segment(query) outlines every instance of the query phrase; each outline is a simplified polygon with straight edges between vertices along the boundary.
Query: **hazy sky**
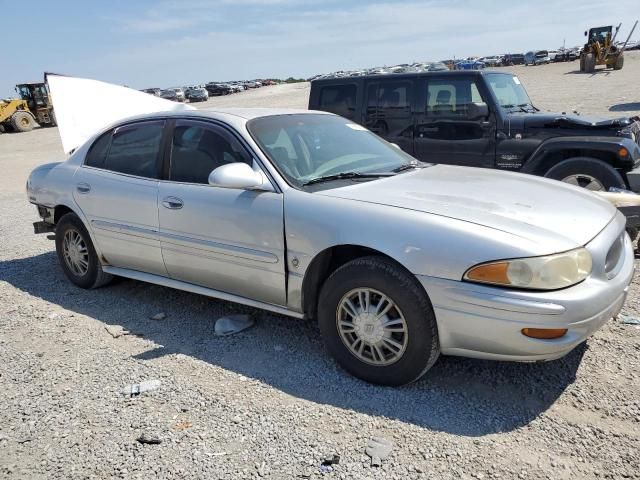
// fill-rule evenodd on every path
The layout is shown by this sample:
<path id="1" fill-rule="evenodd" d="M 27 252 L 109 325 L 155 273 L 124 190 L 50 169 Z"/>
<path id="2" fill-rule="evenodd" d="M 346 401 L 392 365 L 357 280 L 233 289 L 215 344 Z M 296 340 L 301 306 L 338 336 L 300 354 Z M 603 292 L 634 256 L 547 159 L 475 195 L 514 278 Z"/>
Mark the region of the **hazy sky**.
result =
<path id="1" fill-rule="evenodd" d="M 209 81 L 263 77 L 304 77 L 337 70 L 458 57 L 558 48 L 566 38 L 567 47 L 582 44 L 586 27 L 624 22 L 620 37 L 625 37 L 638 13 L 638 0 L 617 0 L 615 9 L 606 9 L 607 1 L 597 0 L 477 1 L 467 0 L 374 1 L 350 0 L 180 0 L 157 1 L 112 0 L 108 2 L 32 0 L 28 2 L 0 0 L 1 17 L 12 21 L 3 22 L 2 63 L 0 70 L 0 97 L 11 95 L 15 84 L 26 81 L 40 81 L 45 71 L 99 79 L 138 88 L 175 86 Z M 633 36 L 640 39 L 640 27 Z"/>

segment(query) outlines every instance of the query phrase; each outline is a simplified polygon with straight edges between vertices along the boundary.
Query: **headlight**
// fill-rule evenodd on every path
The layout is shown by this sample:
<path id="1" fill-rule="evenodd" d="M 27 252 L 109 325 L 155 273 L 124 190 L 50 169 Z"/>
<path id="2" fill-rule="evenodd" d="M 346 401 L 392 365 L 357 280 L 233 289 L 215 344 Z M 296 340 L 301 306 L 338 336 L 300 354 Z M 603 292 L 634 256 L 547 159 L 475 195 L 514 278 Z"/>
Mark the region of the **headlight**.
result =
<path id="1" fill-rule="evenodd" d="M 582 282 L 592 271 L 592 261 L 591 254 L 583 247 L 563 253 L 540 257 L 523 258 L 490 262 L 471 267 L 465 274 L 462 279 L 473 282 L 527 289 L 552 290 L 564 288 Z"/>

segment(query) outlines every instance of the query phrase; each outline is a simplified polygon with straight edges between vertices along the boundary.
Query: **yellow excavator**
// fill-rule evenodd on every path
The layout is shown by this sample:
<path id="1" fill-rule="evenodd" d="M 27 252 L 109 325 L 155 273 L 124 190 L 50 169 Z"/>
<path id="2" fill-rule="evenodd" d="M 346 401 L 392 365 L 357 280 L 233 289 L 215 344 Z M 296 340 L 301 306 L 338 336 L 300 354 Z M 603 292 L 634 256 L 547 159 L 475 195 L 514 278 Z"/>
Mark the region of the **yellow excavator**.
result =
<path id="1" fill-rule="evenodd" d="M 5 131 L 26 132 L 32 130 L 36 125 L 47 126 L 56 126 L 55 114 L 48 89 L 46 83 L 24 83 L 16 86 L 16 91 L 20 98 L 16 99 L 0 99 L 0 132 Z"/>
<path id="2" fill-rule="evenodd" d="M 584 46 L 580 55 L 580 71 L 587 73 L 594 73 L 596 65 L 604 65 L 615 70 L 619 70 L 623 68 L 624 62 L 624 51 L 629 40 L 637 25 L 638 21 L 636 21 L 628 36 L 627 40 L 621 45 L 615 43 L 616 38 L 622 24 L 618 25 L 613 33 L 613 26 L 594 27 L 584 33 L 587 38 L 587 42 Z"/>

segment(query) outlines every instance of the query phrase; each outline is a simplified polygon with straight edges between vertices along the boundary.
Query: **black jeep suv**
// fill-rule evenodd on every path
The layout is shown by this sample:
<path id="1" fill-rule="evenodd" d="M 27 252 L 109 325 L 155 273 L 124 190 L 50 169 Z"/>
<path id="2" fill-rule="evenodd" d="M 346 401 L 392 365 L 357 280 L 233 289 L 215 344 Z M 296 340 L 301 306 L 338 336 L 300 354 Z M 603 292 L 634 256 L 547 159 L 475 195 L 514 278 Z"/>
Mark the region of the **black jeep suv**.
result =
<path id="1" fill-rule="evenodd" d="M 492 71 L 453 71 L 324 79 L 312 81 L 309 108 L 332 112 L 363 125 L 415 157 L 426 162 L 503 169 L 549 177 L 595 190 L 608 190 L 612 187 L 640 191 L 640 118 L 599 119 L 573 114 L 542 112 L 533 105 L 518 77 L 512 74 Z"/>

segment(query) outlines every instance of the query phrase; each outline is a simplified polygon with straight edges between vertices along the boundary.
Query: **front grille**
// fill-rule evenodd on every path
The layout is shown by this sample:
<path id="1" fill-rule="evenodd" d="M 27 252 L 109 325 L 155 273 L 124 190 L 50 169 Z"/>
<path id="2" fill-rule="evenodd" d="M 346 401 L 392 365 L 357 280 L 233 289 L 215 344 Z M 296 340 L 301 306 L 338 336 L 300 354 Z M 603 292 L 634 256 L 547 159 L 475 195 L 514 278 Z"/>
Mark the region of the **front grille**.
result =
<path id="1" fill-rule="evenodd" d="M 605 261 L 605 271 L 610 278 L 614 278 L 616 268 L 621 260 L 624 252 L 624 248 L 625 238 L 626 233 L 624 231 L 614 242 L 610 248 L 607 254 Z"/>

